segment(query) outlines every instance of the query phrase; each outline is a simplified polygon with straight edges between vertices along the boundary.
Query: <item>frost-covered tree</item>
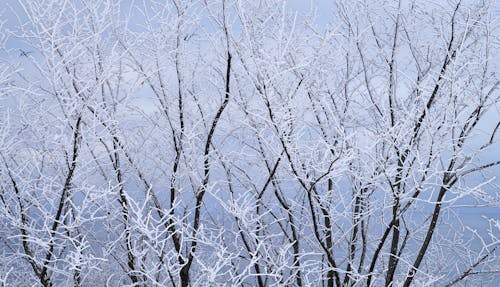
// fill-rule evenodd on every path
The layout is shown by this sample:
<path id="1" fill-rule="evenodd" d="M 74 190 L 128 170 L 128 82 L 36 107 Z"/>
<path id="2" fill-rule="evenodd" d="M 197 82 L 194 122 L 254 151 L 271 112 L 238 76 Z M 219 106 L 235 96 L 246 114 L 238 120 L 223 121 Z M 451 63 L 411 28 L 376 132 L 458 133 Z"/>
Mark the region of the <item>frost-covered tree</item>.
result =
<path id="1" fill-rule="evenodd" d="M 38 0 L 12 0 L 3 10 L 0 33 L 0 191 L 0 286 L 294 286 L 492 286 L 499 277 L 499 181 L 495 176 L 500 166 L 498 67 L 498 33 L 495 1 L 367 1 L 185 0 Z"/>

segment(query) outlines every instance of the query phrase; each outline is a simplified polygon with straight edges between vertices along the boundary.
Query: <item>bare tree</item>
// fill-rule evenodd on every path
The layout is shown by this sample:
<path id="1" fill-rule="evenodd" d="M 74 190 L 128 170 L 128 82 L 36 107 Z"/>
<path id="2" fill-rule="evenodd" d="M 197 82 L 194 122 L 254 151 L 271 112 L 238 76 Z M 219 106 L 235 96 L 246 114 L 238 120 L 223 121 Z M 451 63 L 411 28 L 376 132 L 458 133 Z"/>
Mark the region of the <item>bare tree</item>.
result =
<path id="1" fill-rule="evenodd" d="M 493 286 L 498 274 L 499 223 L 494 212 L 499 203 L 498 156 L 499 106 L 497 53 L 499 43 L 494 1 L 342 1 L 294 4 L 287 1 L 247 0 L 92 1 L 20 0 L 9 6 L 0 34 L 0 218 L 0 286 L 14 286 L 398 286 L 452 286 L 458 284 Z"/>

